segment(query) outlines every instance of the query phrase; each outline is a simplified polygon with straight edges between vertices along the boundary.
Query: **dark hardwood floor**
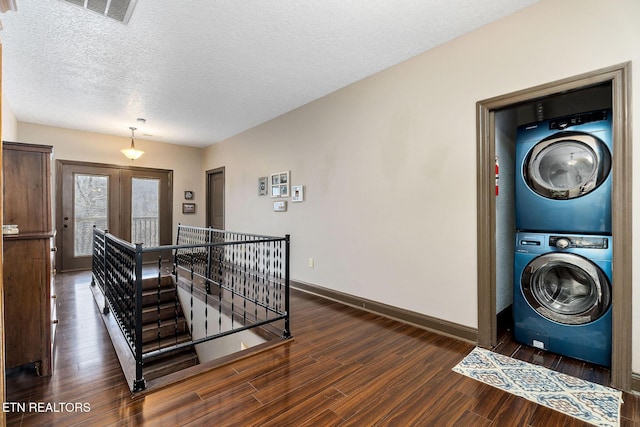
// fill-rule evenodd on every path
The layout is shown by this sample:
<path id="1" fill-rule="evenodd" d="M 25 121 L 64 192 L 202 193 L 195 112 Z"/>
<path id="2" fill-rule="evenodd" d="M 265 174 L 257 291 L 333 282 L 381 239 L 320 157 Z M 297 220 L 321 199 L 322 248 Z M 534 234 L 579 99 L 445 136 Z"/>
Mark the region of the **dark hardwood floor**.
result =
<path id="1" fill-rule="evenodd" d="M 110 341 L 89 289 L 89 273 L 59 274 L 57 282 L 59 324 L 56 337 L 54 373 L 51 377 L 37 377 L 31 369 L 20 369 L 7 372 L 8 402 L 39 402 L 38 411 L 8 412 L 7 419 L 9 426 L 101 426 L 105 425 L 128 426 L 204 426 L 359 426 L 380 425 L 403 426 L 576 426 L 587 425 L 572 418 L 452 372 L 451 368 L 474 348 L 473 344 L 440 335 L 298 291 L 293 291 L 291 328 L 295 338 L 270 350 L 244 358 L 174 384 L 136 396 L 130 394 Z M 496 351 L 518 357 L 597 382 L 607 382 L 608 371 L 563 358 L 534 351 L 513 343 L 506 332 Z M 640 425 L 640 399 L 625 392 L 622 425 Z M 67 412 L 76 403 L 79 410 Z"/>

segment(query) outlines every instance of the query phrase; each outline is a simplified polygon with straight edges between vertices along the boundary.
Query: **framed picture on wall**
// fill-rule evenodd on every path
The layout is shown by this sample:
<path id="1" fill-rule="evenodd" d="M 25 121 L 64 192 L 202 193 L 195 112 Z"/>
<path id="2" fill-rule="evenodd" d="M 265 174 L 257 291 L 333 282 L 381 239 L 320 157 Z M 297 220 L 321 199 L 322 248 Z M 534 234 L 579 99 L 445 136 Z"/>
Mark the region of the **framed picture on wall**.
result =
<path id="1" fill-rule="evenodd" d="M 258 180 L 258 194 L 259 196 L 263 196 L 268 194 L 268 179 L 265 175 L 264 177 L 259 177 Z"/>
<path id="2" fill-rule="evenodd" d="M 271 174 L 271 198 L 280 197 L 289 197 L 290 193 L 290 183 L 289 185 L 290 177 L 290 171 L 285 171 Z"/>
<path id="3" fill-rule="evenodd" d="M 189 190 L 188 190 L 184 192 L 184 196 L 185 200 L 192 200 L 194 198 L 194 194 L 193 191 Z"/>
<path id="4" fill-rule="evenodd" d="M 291 201 L 294 202 L 303 202 L 304 200 L 304 187 L 301 185 L 291 186 Z"/>

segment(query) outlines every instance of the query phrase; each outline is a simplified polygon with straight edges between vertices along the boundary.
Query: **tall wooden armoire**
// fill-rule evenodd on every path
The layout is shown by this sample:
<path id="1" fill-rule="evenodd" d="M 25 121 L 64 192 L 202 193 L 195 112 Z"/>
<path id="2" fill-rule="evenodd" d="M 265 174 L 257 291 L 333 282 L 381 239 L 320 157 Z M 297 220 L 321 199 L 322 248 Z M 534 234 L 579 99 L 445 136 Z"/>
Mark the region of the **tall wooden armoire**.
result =
<path id="1" fill-rule="evenodd" d="M 5 310 L 5 363 L 7 369 L 32 363 L 40 375 L 50 375 L 52 368 L 52 348 L 55 329 L 55 293 L 53 289 L 54 232 L 52 227 L 51 208 L 51 167 L 52 147 L 48 146 L 7 142 L 3 142 L 3 195 L 4 199 L 3 226 L 3 263 Z M 8 225 L 17 226 L 17 234 L 5 234 Z"/>

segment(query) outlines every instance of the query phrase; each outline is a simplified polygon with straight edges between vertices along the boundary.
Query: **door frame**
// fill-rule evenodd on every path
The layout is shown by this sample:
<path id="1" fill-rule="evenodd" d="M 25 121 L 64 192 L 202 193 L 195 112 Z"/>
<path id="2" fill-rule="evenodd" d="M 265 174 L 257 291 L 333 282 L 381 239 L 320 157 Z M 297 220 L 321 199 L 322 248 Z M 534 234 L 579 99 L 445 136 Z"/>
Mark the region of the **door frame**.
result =
<path id="1" fill-rule="evenodd" d="M 206 218 L 205 218 L 207 227 L 211 227 L 213 222 L 211 217 L 213 213 L 212 214 L 211 208 L 212 196 L 211 192 L 210 179 L 213 174 L 221 173 L 223 178 L 223 183 L 226 183 L 225 166 L 221 167 L 215 168 L 206 171 L 206 213 L 205 211 Z M 223 215 L 223 229 L 225 229 L 226 215 L 225 209 L 226 189 L 226 184 L 223 187 L 223 212 L 225 212 Z"/>
<path id="2" fill-rule="evenodd" d="M 548 96 L 610 82 L 612 86 L 613 136 L 613 168 L 612 209 L 613 263 L 616 267 L 613 271 L 612 346 L 611 386 L 626 391 L 632 390 L 632 341 L 624 338 L 632 335 L 632 165 L 631 148 L 631 63 L 627 62 L 609 67 L 511 93 L 480 101 L 476 105 L 477 144 L 476 148 L 477 166 L 477 256 L 478 346 L 490 348 L 497 345 L 496 278 L 496 250 L 495 147 L 496 138 L 495 115 L 497 111 L 524 103 L 539 100 Z"/>

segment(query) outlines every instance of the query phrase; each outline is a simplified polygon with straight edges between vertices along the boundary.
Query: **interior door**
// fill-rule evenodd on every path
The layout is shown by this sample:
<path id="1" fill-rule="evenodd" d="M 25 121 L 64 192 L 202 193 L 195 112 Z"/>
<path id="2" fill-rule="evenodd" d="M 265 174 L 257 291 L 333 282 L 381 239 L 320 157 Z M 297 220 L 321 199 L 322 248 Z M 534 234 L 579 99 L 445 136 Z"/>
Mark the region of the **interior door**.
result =
<path id="1" fill-rule="evenodd" d="M 120 221 L 120 171 L 116 168 L 102 167 L 74 164 L 62 164 L 59 168 L 62 190 L 58 212 L 62 217 L 58 218 L 60 236 L 61 270 L 65 271 L 91 268 L 92 242 L 93 226 L 106 230 L 118 237 L 123 238 L 122 229 Z"/>
<path id="2" fill-rule="evenodd" d="M 224 190 L 225 182 L 225 172 L 224 167 L 208 171 L 207 172 L 207 226 L 216 229 L 224 230 L 225 224 L 224 212 L 225 196 Z"/>

